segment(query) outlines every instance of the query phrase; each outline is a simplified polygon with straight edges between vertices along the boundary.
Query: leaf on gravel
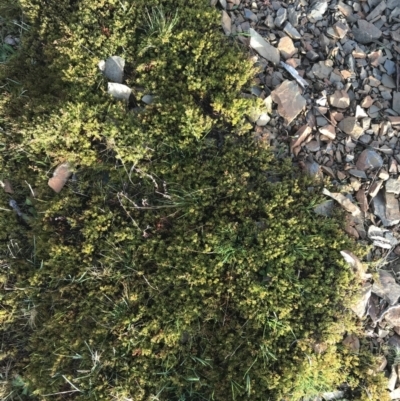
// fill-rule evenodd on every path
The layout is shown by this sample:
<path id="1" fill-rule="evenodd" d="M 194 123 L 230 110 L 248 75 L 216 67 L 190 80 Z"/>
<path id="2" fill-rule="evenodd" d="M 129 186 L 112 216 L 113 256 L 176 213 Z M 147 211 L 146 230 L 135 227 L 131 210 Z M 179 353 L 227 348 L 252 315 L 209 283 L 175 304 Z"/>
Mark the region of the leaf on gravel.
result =
<path id="1" fill-rule="evenodd" d="M 354 216 L 359 216 L 363 215 L 359 207 L 355 205 L 344 195 L 340 193 L 332 193 L 328 190 L 325 187 L 323 190 L 323 194 L 328 196 L 332 198 L 342 205 L 341 206 L 345 209 L 345 210 L 349 212 Z"/>

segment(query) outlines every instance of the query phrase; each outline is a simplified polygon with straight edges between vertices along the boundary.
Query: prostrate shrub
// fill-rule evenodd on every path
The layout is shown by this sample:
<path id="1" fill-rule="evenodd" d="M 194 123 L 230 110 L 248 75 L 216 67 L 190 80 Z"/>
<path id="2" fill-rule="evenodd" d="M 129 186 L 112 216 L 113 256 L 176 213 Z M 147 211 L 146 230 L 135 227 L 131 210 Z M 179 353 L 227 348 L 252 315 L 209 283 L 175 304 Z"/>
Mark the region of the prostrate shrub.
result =
<path id="1" fill-rule="evenodd" d="M 338 251 L 355 247 L 343 233 L 339 218 L 317 218 L 311 210 L 320 199 L 320 185 L 295 175 L 289 163 L 276 162 L 267 148 L 253 138 L 244 114 L 257 103 L 240 97 L 240 89 L 249 85 L 255 71 L 240 49 L 219 33 L 219 14 L 204 1 L 73 1 L 24 1 L 20 4 L 31 25 L 21 49 L 3 68 L 1 178 L 11 180 L 14 192 L 1 192 L 1 276 L 2 377 L 4 397 L 25 399 L 130 400 L 257 400 L 300 399 L 346 384 L 357 398 L 384 399 L 386 395 L 370 355 L 363 349 L 356 355 L 340 344 L 346 332 L 358 332 L 357 322 L 346 307 L 359 285 Z M 97 68 L 98 61 L 116 53 L 127 60 L 125 83 L 134 89 L 139 108 L 111 99 L 106 92 L 107 82 Z M 46 183 L 53 166 L 68 159 L 76 172 L 60 194 L 53 193 Z M 155 103 L 146 107 L 139 99 L 143 93 L 153 94 Z M 21 217 L 9 208 L 10 197 L 19 205 Z"/>

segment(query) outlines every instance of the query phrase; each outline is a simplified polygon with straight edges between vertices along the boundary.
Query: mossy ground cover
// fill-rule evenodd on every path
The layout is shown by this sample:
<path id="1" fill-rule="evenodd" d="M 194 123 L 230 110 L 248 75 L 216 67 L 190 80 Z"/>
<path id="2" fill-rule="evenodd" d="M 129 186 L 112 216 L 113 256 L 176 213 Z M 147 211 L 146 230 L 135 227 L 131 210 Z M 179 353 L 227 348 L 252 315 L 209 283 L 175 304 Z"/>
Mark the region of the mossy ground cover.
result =
<path id="1" fill-rule="evenodd" d="M 256 72 L 240 47 L 219 33 L 219 14 L 205 1 L 45 1 L 22 0 L 17 8 L 8 8 L 9 14 L 22 12 L 30 24 L 19 49 L 1 68 L 1 180 L 10 179 L 15 193 L 1 192 L 1 322 L 2 344 L 0 357 L 2 396 L 10 399 L 145 400 L 264 400 L 299 399 L 346 384 L 354 398 L 382 399 L 386 396 L 381 376 L 374 374 L 374 360 L 364 346 L 358 355 L 340 345 L 345 332 L 357 332 L 360 326 L 347 307 L 359 284 L 350 268 L 341 258 L 339 251 L 356 247 L 343 233 L 341 217 L 318 219 L 311 210 L 320 200 L 321 185 L 296 175 L 289 162 L 276 161 L 266 146 L 255 140 L 244 114 L 257 103 L 239 96 Z M 132 105 L 110 99 L 106 92 L 107 82 L 97 68 L 98 61 L 116 53 L 127 59 L 125 83 L 134 89 L 141 111 L 132 110 Z M 74 166 L 75 176 L 58 195 L 46 183 L 53 166 L 67 160 Z M 147 107 L 138 100 L 145 92 L 156 96 L 153 104 Z M 10 197 L 18 202 L 23 218 L 9 208 Z M 317 343 L 326 351 L 315 353 Z"/>

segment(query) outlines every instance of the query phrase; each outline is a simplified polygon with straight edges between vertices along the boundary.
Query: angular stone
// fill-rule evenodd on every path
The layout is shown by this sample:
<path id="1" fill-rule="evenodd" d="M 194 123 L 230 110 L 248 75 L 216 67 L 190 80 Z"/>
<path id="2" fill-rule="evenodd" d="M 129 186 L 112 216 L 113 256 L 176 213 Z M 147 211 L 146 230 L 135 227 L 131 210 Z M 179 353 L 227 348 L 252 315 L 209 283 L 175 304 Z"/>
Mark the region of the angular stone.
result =
<path id="1" fill-rule="evenodd" d="M 391 75 L 395 73 L 396 71 L 396 65 L 393 61 L 388 59 L 388 60 L 385 61 L 384 65 L 385 71 L 386 69 L 387 74 Z"/>
<path id="2" fill-rule="evenodd" d="M 387 193 L 400 194 L 400 180 L 391 178 L 392 179 L 387 180 L 385 184 L 385 188 Z"/>
<path id="3" fill-rule="evenodd" d="M 378 271 L 378 278 L 374 282 L 372 288 L 372 292 L 382 298 L 386 301 L 391 305 L 395 305 L 400 296 L 400 285 L 396 283 L 396 280 L 390 272 L 380 269 Z"/>
<path id="4" fill-rule="evenodd" d="M 333 28 L 337 36 L 341 39 L 343 39 L 346 34 L 347 34 L 348 30 L 349 29 L 347 25 L 339 21 L 333 25 Z"/>
<path id="5" fill-rule="evenodd" d="M 304 141 L 311 133 L 312 132 L 312 128 L 308 125 L 302 125 L 304 126 L 300 127 L 294 136 L 294 138 L 292 141 L 291 146 L 291 150 L 301 145 Z"/>
<path id="6" fill-rule="evenodd" d="M 281 27 L 286 20 L 287 18 L 287 12 L 286 8 L 280 7 L 282 8 L 279 8 L 276 14 L 276 19 L 275 17 L 274 23 L 276 27 L 281 28 Z"/>
<path id="7" fill-rule="evenodd" d="M 366 18 L 368 22 L 374 19 L 379 16 L 383 15 L 383 14 L 386 9 L 386 3 L 385 1 L 381 1 L 368 15 Z"/>
<path id="8" fill-rule="evenodd" d="M 276 89 L 271 93 L 272 99 L 274 102 L 278 104 L 278 112 L 284 119 L 286 125 L 290 124 L 304 108 L 306 105 L 306 100 L 302 96 L 299 87 L 296 82 L 286 80 Z"/>
<path id="9" fill-rule="evenodd" d="M 323 127 L 321 127 L 318 129 L 320 133 L 330 140 L 334 140 L 336 137 L 336 132 L 335 127 L 331 126 L 333 125 L 328 124 Z"/>
<path id="10" fill-rule="evenodd" d="M 371 291 L 372 285 L 368 283 L 364 283 L 362 287 L 359 291 L 357 295 L 356 299 L 354 303 L 351 307 L 352 311 L 361 319 L 365 316 L 368 303 L 369 300 L 371 296 Z"/>
<path id="11" fill-rule="evenodd" d="M 321 61 L 318 63 L 314 64 L 313 68 L 312 69 L 312 73 L 318 78 L 323 80 L 324 79 L 328 79 L 333 69 L 332 66 L 325 61 Z"/>
<path id="12" fill-rule="evenodd" d="M 396 84 L 393 78 L 391 77 L 387 74 L 383 74 L 382 77 L 381 83 L 386 87 L 392 89 L 396 88 Z"/>
<path id="13" fill-rule="evenodd" d="M 112 95 L 114 98 L 128 101 L 132 91 L 131 90 L 128 86 L 122 84 L 109 82 L 108 85 L 108 93 Z"/>
<path id="14" fill-rule="evenodd" d="M 259 126 L 264 126 L 268 124 L 271 119 L 269 115 L 266 113 L 262 113 L 256 122 L 256 125 Z"/>
<path id="15" fill-rule="evenodd" d="M 370 169 L 377 169 L 383 166 L 383 160 L 379 154 L 373 150 L 367 149 L 360 154 L 360 155 L 357 160 L 357 161 L 356 165 L 357 169 L 364 171 Z"/>
<path id="16" fill-rule="evenodd" d="M 122 58 L 118 56 L 113 56 L 108 58 L 105 62 L 104 69 L 104 74 L 111 82 L 120 83 L 120 85 L 123 81 L 123 72 L 125 64 L 125 60 Z"/>
<path id="17" fill-rule="evenodd" d="M 399 202 L 397 198 L 396 198 L 394 194 L 386 192 L 385 196 L 386 202 L 386 219 L 390 221 L 400 221 L 400 215 Z"/>
<path id="18" fill-rule="evenodd" d="M 370 108 L 374 101 L 369 95 L 367 96 L 363 99 L 361 103 L 361 107 L 366 108 Z"/>
<path id="19" fill-rule="evenodd" d="M 400 40 L 400 28 L 398 28 L 398 29 L 394 31 L 390 31 L 390 36 L 391 34 L 392 39 L 399 42 Z"/>
<path id="20" fill-rule="evenodd" d="M 328 200 L 321 203 L 314 208 L 314 213 L 320 215 L 318 216 L 323 216 L 328 217 L 332 215 L 333 209 L 333 208 L 335 204 L 333 200 Z"/>
<path id="21" fill-rule="evenodd" d="M 364 130 L 362 128 L 357 122 L 356 118 L 354 117 L 346 117 L 338 124 L 339 128 L 347 134 L 351 136 L 352 138 L 357 139 L 362 135 Z"/>
<path id="22" fill-rule="evenodd" d="M 144 103 L 149 105 L 153 102 L 154 98 L 154 96 L 150 95 L 144 95 L 141 99 Z"/>
<path id="23" fill-rule="evenodd" d="M 286 59 L 293 57 L 297 52 L 298 51 L 294 45 L 292 39 L 286 36 L 281 38 L 278 44 L 278 49 L 280 52 L 283 58 Z"/>
<path id="24" fill-rule="evenodd" d="M 347 19 L 352 21 L 354 19 L 353 16 L 353 11 L 352 7 L 344 3 L 340 0 L 337 7 L 338 7 L 338 9 Z"/>
<path id="25" fill-rule="evenodd" d="M 225 10 L 222 10 L 222 18 L 221 16 L 222 27 L 224 31 L 225 35 L 229 36 L 232 32 L 232 24 L 231 19 L 228 14 Z"/>
<path id="26" fill-rule="evenodd" d="M 328 8 L 328 0 L 316 0 L 312 1 L 311 6 L 307 14 L 307 18 L 313 23 L 322 20 L 324 15 Z"/>
<path id="27" fill-rule="evenodd" d="M 400 114 L 400 92 L 393 92 L 392 109 L 399 114 Z"/>
<path id="28" fill-rule="evenodd" d="M 400 4 L 399 0 L 387 0 L 387 8 L 391 10 L 400 5 Z"/>
<path id="29" fill-rule="evenodd" d="M 290 22 L 287 22 L 284 28 L 284 32 L 293 39 L 298 40 L 300 40 L 302 37 L 298 31 L 292 26 Z"/>
<path id="30" fill-rule="evenodd" d="M 265 39 L 252 28 L 250 27 L 249 32 L 251 36 L 250 41 L 250 46 L 255 50 L 263 57 L 267 60 L 276 65 L 279 64 L 280 59 L 280 55 L 278 49 L 266 42 Z"/>
<path id="31" fill-rule="evenodd" d="M 382 32 L 374 25 L 364 20 L 358 20 L 358 28 L 354 25 L 352 29 L 355 41 L 363 44 L 367 44 L 379 39 L 382 35 Z"/>
<path id="32" fill-rule="evenodd" d="M 259 21 L 257 15 L 253 13 L 250 9 L 244 8 L 244 17 L 249 20 L 255 22 Z"/>
<path id="33" fill-rule="evenodd" d="M 331 106 L 344 109 L 350 106 L 350 100 L 349 96 L 345 90 L 336 90 L 334 94 L 328 97 L 328 100 Z"/>
<path id="34" fill-rule="evenodd" d="M 57 193 L 59 193 L 65 185 L 69 178 L 72 174 L 71 167 L 70 163 L 66 162 L 61 164 L 57 167 L 53 173 L 53 177 L 48 180 L 48 185 Z"/>

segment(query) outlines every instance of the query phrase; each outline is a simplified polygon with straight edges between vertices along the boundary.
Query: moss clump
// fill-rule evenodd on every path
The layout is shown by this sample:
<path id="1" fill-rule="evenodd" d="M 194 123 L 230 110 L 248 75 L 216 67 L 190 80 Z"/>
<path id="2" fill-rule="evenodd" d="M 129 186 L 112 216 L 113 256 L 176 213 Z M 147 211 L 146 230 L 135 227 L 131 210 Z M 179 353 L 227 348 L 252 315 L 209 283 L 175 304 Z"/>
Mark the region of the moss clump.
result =
<path id="1" fill-rule="evenodd" d="M 277 163 L 246 129 L 244 114 L 254 103 L 240 98 L 240 87 L 249 83 L 254 71 L 248 61 L 218 33 L 219 15 L 203 1 L 156 2 L 88 1 L 65 2 L 20 1 L 32 27 L 19 56 L 2 68 L 1 75 L 30 90 L 24 98 L 8 83 L 0 105 L 3 116 L 2 178 L 13 179 L 14 199 L 28 218 L 22 220 L 10 211 L 2 216 L 0 251 L 6 267 L 1 272 L 2 333 L 4 340 L 0 362 L 14 380 L 4 386 L 22 397 L 90 400 L 240 400 L 291 399 L 309 396 L 344 383 L 376 389 L 376 379 L 366 379 L 366 355 L 354 355 L 338 346 L 345 331 L 357 331 L 356 323 L 344 304 L 357 286 L 353 273 L 340 257 L 339 250 L 354 248 L 337 219 L 316 219 L 311 210 L 319 199 L 319 185 L 294 175 L 289 163 Z M 106 96 L 104 79 L 95 67 L 99 59 L 118 53 L 131 61 L 125 83 L 155 95 L 155 102 L 138 113 Z M 50 167 L 66 159 L 75 165 L 76 181 L 71 180 L 58 196 L 46 184 Z M 152 28 L 147 16 L 162 15 L 174 25 Z M 316 342 L 327 345 L 322 355 L 312 351 Z M 0 193 L 5 208 L 11 195 Z M 52 77 L 45 82 L 45 73 Z"/>

